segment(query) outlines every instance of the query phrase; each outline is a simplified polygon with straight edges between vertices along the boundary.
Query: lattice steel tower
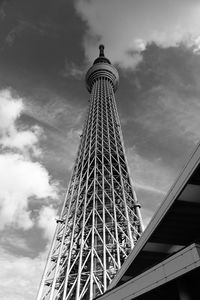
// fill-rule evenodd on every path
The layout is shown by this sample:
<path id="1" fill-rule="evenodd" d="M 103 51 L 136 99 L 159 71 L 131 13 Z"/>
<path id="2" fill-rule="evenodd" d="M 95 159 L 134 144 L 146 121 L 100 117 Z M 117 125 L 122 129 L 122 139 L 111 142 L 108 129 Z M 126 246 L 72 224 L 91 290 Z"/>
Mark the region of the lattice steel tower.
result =
<path id="1" fill-rule="evenodd" d="M 139 237 L 143 229 L 139 206 L 132 186 L 125 155 L 119 119 L 115 102 L 114 92 L 116 91 L 118 83 L 118 73 L 116 69 L 104 55 L 104 46 L 100 45 L 100 54 L 86 74 L 86 81 L 87 89 L 91 94 L 89 108 L 82 134 L 77 156 L 66 196 L 56 230 L 38 294 L 38 300 L 62 300 L 91 300 L 96 296 L 105 292 L 112 279 L 118 271 Z"/>

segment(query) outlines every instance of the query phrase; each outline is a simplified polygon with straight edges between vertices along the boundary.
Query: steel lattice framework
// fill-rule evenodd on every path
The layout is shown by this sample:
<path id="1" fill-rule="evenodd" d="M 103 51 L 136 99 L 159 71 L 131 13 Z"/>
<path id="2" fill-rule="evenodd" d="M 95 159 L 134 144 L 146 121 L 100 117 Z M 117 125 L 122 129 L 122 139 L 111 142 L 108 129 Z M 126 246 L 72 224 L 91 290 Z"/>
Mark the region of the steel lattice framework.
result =
<path id="1" fill-rule="evenodd" d="M 106 291 L 107 287 L 127 257 L 143 230 L 139 207 L 130 179 L 123 143 L 119 118 L 116 107 L 114 94 L 118 83 L 118 72 L 104 55 L 104 48 L 101 44 L 99 56 L 87 73 L 86 78 L 87 88 L 91 94 L 90 103 L 76 160 L 60 217 L 57 221 L 57 226 L 38 294 L 38 300 L 62 300 L 75 300 L 85 299 L 90 300 Z"/>

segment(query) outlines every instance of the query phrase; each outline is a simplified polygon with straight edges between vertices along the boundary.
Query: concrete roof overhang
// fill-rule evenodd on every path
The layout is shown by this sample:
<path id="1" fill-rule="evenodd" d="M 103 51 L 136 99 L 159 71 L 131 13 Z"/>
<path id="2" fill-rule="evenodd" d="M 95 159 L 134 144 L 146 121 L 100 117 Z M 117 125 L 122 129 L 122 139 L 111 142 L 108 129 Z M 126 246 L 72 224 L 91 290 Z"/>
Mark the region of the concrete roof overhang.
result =
<path id="1" fill-rule="evenodd" d="M 140 299 L 155 299 L 177 299 L 175 295 L 177 294 L 179 288 L 178 286 L 182 281 L 182 285 L 186 281 L 192 281 L 193 285 L 193 295 L 198 294 L 195 292 L 199 292 L 199 284 L 198 280 L 200 272 L 200 245 L 194 243 L 189 246 L 183 249 L 172 255 L 160 263 L 157 264 L 151 268 L 120 286 L 113 289 L 102 295 L 98 299 L 105 300 L 120 300 L 127 299 L 125 300 Z M 190 297 L 191 298 L 182 298 L 185 299 L 194 299 Z"/>
<path id="2" fill-rule="evenodd" d="M 198 243 L 200 240 L 200 143 L 195 149 L 182 171 L 173 185 L 156 213 L 148 226 L 140 238 L 132 251 L 112 282 L 108 289 L 112 289 L 128 281 L 161 262 L 183 248 L 193 243 Z"/>

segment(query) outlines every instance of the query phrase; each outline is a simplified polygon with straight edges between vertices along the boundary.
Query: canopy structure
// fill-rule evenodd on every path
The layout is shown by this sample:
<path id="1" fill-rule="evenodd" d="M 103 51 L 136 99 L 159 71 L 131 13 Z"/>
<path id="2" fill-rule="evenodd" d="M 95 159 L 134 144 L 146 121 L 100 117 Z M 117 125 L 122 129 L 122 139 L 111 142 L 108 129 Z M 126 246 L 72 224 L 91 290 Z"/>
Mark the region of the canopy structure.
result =
<path id="1" fill-rule="evenodd" d="M 186 300 L 193 299 L 198 299 L 193 295 L 200 294 L 198 287 L 198 280 L 200 273 L 199 243 L 200 237 L 200 143 L 194 151 L 177 179 L 165 198 L 162 204 L 127 259 L 109 287 L 109 291 L 98 299 L 106 300 L 115 299 L 149 299 L 182 299 Z"/>

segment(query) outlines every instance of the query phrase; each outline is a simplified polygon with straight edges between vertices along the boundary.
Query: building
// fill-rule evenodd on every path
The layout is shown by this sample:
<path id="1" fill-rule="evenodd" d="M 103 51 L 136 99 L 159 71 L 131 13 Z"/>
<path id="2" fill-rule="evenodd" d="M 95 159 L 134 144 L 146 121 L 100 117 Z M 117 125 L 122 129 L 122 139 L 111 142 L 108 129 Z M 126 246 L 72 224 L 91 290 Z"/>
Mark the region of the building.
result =
<path id="1" fill-rule="evenodd" d="M 108 286 L 122 266 L 143 231 L 140 209 L 135 193 L 132 186 L 124 149 L 119 117 L 117 111 L 114 93 L 118 87 L 119 78 L 117 70 L 104 55 L 104 45 L 99 46 L 99 56 L 86 74 L 86 85 L 90 95 L 90 102 L 73 171 L 60 217 L 57 221 L 57 226 L 38 294 L 37 300 L 55 299 L 72 300 L 91 299 L 106 292 Z"/>
<path id="2" fill-rule="evenodd" d="M 120 270 L 119 270 L 105 294 L 97 299 L 100 300 L 120 300 L 124 299 L 129 300 L 133 299 L 142 300 L 155 300 L 159 299 L 166 300 L 193 300 L 200 299 L 200 290 L 199 286 L 200 270 L 200 143 L 194 151 L 186 164 L 155 215 Z"/>

